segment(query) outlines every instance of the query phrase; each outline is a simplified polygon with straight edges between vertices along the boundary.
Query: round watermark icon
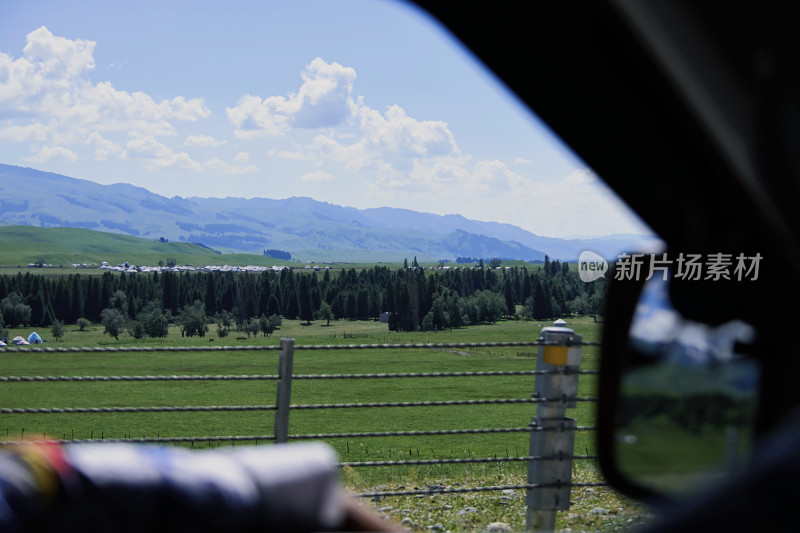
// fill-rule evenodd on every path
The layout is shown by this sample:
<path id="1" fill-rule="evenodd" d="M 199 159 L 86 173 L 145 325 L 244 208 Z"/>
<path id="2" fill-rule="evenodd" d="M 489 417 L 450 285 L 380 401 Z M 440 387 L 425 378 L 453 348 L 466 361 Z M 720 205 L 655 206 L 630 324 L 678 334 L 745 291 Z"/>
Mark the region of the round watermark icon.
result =
<path id="1" fill-rule="evenodd" d="M 608 269 L 608 263 L 602 256 L 593 251 L 585 250 L 580 255 L 578 261 L 578 273 L 581 280 L 588 283 L 603 277 Z"/>

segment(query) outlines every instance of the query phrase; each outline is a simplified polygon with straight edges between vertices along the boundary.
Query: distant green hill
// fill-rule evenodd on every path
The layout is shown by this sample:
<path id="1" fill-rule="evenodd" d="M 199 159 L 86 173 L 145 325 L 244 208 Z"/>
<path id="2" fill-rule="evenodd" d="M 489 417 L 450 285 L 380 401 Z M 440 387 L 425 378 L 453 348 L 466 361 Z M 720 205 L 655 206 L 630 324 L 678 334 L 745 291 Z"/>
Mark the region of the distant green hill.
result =
<path id="1" fill-rule="evenodd" d="M 159 260 L 166 262 L 168 258 L 173 258 L 181 265 L 243 264 L 270 265 L 283 262 L 267 257 L 243 254 L 230 254 L 220 255 L 213 250 L 197 244 L 181 242 L 163 242 L 120 234 L 75 228 L 44 228 L 29 226 L 0 226 L 0 265 L 13 266 L 40 262 L 57 266 L 70 266 L 74 263 L 100 264 L 104 260 L 113 265 L 127 262 L 138 265 L 157 265 Z"/>
<path id="2" fill-rule="evenodd" d="M 621 252 L 641 248 L 637 243 L 651 241 L 648 237 L 626 235 L 595 239 L 560 239 L 540 236 L 509 224 L 471 220 L 459 215 L 440 215 L 393 208 L 356 209 L 305 198 L 272 199 L 266 198 L 235 198 L 163 197 L 143 188 L 121 183 L 106 185 L 32 169 L 0 164 L 0 225 L 24 225 L 49 228 L 81 228 L 157 240 L 162 237 L 172 242 L 200 243 L 226 253 L 261 254 L 262 250 L 275 249 L 291 253 L 292 257 L 310 261 L 384 262 L 416 257 L 421 261 L 455 260 L 458 256 L 542 261 L 545 256 L 573 262 L 583 250 L 592 249 L 609 259 Z"/>

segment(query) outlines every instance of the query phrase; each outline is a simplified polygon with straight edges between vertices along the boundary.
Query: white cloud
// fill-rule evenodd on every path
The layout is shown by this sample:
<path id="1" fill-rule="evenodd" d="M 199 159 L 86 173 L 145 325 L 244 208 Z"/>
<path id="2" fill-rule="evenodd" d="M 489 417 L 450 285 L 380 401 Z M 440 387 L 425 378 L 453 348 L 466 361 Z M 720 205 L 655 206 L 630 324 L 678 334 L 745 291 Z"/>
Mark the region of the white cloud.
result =
<path id="1" fill-rule="evenodd" d="M 51 120 L 46 123 L 36 122 L 24 125 L 11 125 L 0 129 L 0 140 L 4 140 L 16 142 L 41 143 L 46 143 L 52 145 L 74 145 L 85 144 L 90 134 L 89 129 L 79 126 L 74 126 L 62 127 L 56 120 Z"/>
<path id="2" fill-rule="evenodd" d="M 298 91 L 286 97 L 273 95 L 264 96 L 243 95 L 235 106 L 226 109 L 228 119 L 235 127 L 235 134 L 238 138 L 251 139 L 267 136 L 287 136 L 299 129 L 322 129 L 309 146 L 296 151 L 272 149 L 267 152 L 267 156 L 299 161 L 335 162 L 342 164 L 348 173 L 370 172 L 373 181 L 366 186 L 376 193 L 394 189 L 416 190 L 420 195 L 430 195 L 433 190 L 439 191 L 443 183 L 450 183 L 469 174 L 461 167 L 465 160 L 461 155 L 454 137 L 446 122 L 437 120 L 418 120 L 409 116 L 400 105 L 389 106 L 382 112 L 364 105 L 362 98 L 353 96 L 353 87 L 356 77 L 354 69 L 317 58 L 308 65 L 302 74 L 303 82 Z M 318 178 L 321 174 L 309 173 L 305 180 Z"/>
<path id="3" fill-rule="evenodd" d="M 535 182 L 508 169 L 504 162 L 492 160 L 479 161 L 473 165 L 466 155 L 434 158 L 416 158 L 410 171 L 402 171 L 386 163 L 372 167 L 364 180 L 363 191 L 368 196 L 394 206 L 442 214 L 459 213 L 472 219 L 514 224 L 537 234 L 551 236 L 586 235 L 605 235 L 622 232 L 647 233 L 647 229 L 624 203 L 588 169 L 574 172 L 553 183 Z"/>
<path id="4" fill-rule="evenodd" d="M 302 75 L 303 83 L 297 93 L 292 93 L 287 97 L 273 95 L 263 99 L 254 95 L 243 95 L 234 107 L 226 109 L 227 117 L 235 127 L 235 134 L 238 138 L 251 139 L 266 136 L 277 136 L 286 134 L 291 128 L 313 129 L 336 126 L 347 120 L 352 114 L 355 105 L 351 97 L 352 87 L 356 74 L 354 69 L 345 67 L 335 62 L 330 64 L 317 57 L 306 68 Z"/>
<path id="5" fill-rule="evenodd" d="M 254 165 L 246 165 L 236 164 L 232 165 L 224 162 L 218 158 L 214 158 L 203 163 L 205 167 L 230 175 L 237 175 L 252 174 L 258 172 L 258 168 Z M 240 162 L 235 158 L 236 163 Z"/>
<path id="6" fill-rule="evenodd" d="M 407 171 L 400 170 L 384 161 L 374 160 L 375 179 L 368 187 L 369 193 L 380 197 L 391 198 L 398 194 L 411 198 L 439 198 L 446 196 L 456 204 L 458 198 L 468 201 L 478 200 L 483 202 L 494 201 L 502 197 L 508 198 L 510 193 L 514 198 L 519 194 L 525 195 L 529 193 L 528 182 L 517 174 L 509 170 L 505 164 L 499 161 L 479 161 L 470 172 L 468 168 L 469 157 L 453 155 L 433 158 L 415 158 L 411 167 Z"/>
<path id="7" fill-rule="evenodd" d="M 514 163 L 518 165 L 527 165 L 531 164 L 531 161 L 527 159 L 521 157 L 517 157 L 516 159 L 515 157 Z"/>
<path id="8" fill-rule="evenodd" d="M 253 139 L 265 136 L 279 136 L 289 129 L 290 117 L 280 112 L 280 108 L 285 101 L 282 97 L 271 97 L 264 100 L 257 96 L 245 95 L 240 98 L 235 107 L 226 109 L 226 113 L 229 119 L 236 127 L 235 134 L 237 138 L 246 139 Z"/>
<path id="9" fill-rule="evenodd" d="M 548 183 L 527 181 L 517 184 L 514 194 L 504 195 L 506 202 L 501 216 L 505 217 L 504 221 L 515 223 L 539 234 L 551 236 L 580 235 L 605 235 L 622 232 L 648 232 L 647 228 L 620 198 L 589 169 L 580 169 L 571 173 L 558 182 Z"/>
<path id="10" fill-rule="evenodd" d="M 171 170 L 180 170 L 203 171 L 203 166 L 196 162 L 185 152 L 177 152 L 156 140 L 153 136 L 137 136 L 127 142 L 124 152 L 120 156 L 125 159 L 142 159 L 147 167 L 152 169 Z"/>
<path id="11" fill-rule="evenodd" d="M 315 159 L 311 156 L 306 154 L 301 151 L 291 151 L 283 150 L 279 151 L 275 149 L 270 149 L 267 153 L 268 156 L 273 157 L 277 157 L 281 159 L 290 160 L 310 160 Z"/>
<path id="12" fill-rule="evenodd" d="M 659 342 L 663 343 L 672 340 L 681 321 L 680 315 L 675 311 L 671 309 L 649 309 L 646 313 L 638 314 L 640 310 L 637 310 L 637 317 L 633 322 L 631 328 L 630 335 L 647 342 Z"/>
<path id="13" fill-rule="evenodd" d="M 587 168 L 583 169 L 580 169 L 573 172 L 566 176 L 563 180 L 563 185 L 570 187 L 576 187 L 581 188 L 587 186 L 603 186 L 605 185 L 597 176 L 594 172 Z"/>
<path id="14" fill-rule="evenodd" d="M 234 162 L 237 163 L 244 163 L 248 161 L 249 161 L 250 157 L 249 153 L 245 152 L 238 152 L 234 158 Z"/>
<path id="15" fill-rule="evenodd" d="M 506 165 L 500 161 L 493 160 L 491 161 L 481 161 L 477 163 L 473 172 L 469 180 L 469 186 L 478 192 L 503 192 L 518 191 L 525 185 L 525 181 L 522 177 L 508 169 Z"/>
<path id="16" fill-rule="evenodd" d="M 357 77 L 354 69 L 345 67 L 337 63 L 328 64 L 320 58 L 316 58 L 307 67 L 302 76 L 304 82 L 297 94 L 289 98 L 290 108 L 294 117 L 294 126 L 302 128 L 310 128 L 331 127 L 342 123 L 351 116 L 354 104 L 351 98 L 353 83 Z"/>
<path id="17" fill-rule="evenodd" d="M 316 182 L 331 181 L 335 178 L 333 175 L 327 172 L 323 171 L 315 171 L 304 174 L 301 178 L 302 181 L 311 182 Z"/>
<path id="18" fill-rule="evenodd" d="M 453 198 L 463 193 L 463 185 L 469 178 L 469 173 L 465 168 L 466 158 L 452 156 L 426 159 L 420 158 L 414 159 L 411 166 L 408 170 L 401 170 L 384 161 L 374 167 L 375 180 L 368 185 L 367 189 L 373 196 L 389 199 L 401 195 L 411 199 L 436 198 L 446 197 Z"/>
<path id="19" fill-rule="evenodd" d="M 43 142 L 47 140 L 51 134 L 50 128 L 44 124 L 37 123 L 24 126 L 10 126 L 0 129 L 0 139 L 18 142 L 28 142 L 32 141 Z"/>
<path id="20" fill-rule="evenodd" d="M 348 145 L 342 144 L 330 136 L 321 134 L 315 137 L 308 149 L 319 158 L 331 160 L 343 163 L 349 171 L 358 171 L 371 166 L 379 166 L 378 154 L 370 154 L 367 149 L 365 143 L 361 141 Z"/>
<path id="21" fill-rule="evenodd" d="M 176 134 L 174 121 L 196 121 L 211 116 L 202 99 L 179 96 L 158 102 L 146 93 L 118 90 L 108 81 L 92 84 L 86 75 L 95 67 L 94 56 L 96 42 L 57 36 L 43 26 L 28 34 L 22 56 L 17 58 L 0 52 L 0 116 L 8 119 L 8 126 L 0 130 L 0 139 L 21 142 L 48 142 L 48 149 L 62 148 L 60 157 L 71 154 L 77 157 L 77 153 L 69 148 L 77 146 L 94 146 L 94 159 L 105 160 L 110 156 L 125 154 L 120 147 L 102 136 L 100 132 L 138 135 L 140 140 L 150 136 Z M 151 163 L 160 168 L 202 168 L 184 153 L 167 151 L 163 147 Z"/>
<path id="22" fill-rule="evenodd" d="M 25 161 L 34 162 L 45 162 L 51 159 L 60 159 L 68 161 L 76 161 L 79 159 L 78 154 L 68 149 L 58 146 L 45 146 L 34 156 L 26 158 Z"/>
<path id="23" fill-rule="evenodd" d="M 80 81 L 79 75 L 94 68 L 93 54 L 95 42 L 78 39 L 71 40 L 55 36 L 43 26 L 27 34 L 27 43 L 23 49 L 23 56 L 17 59 L 0 52 L 0 110 L 11 108 L 21 112 L 35 107 L 43 101 L 49 100 L 56 103 L 64 97 L 75 83 Z"/>
<path id="24" fill-rule="evenodd" d="M 184 141 L 184 146 L 199 147 L 213 147 L 220 146 L 226 144 L 226 141 L 222 140 L 218 140 L 212 136 L 206 135 L 189 135 Z"/>
<path id="25" fill-rule="evenodd" d="M 16 59 L 0 52 L 0 110 L 12 109 L 43 118 L 47 117 L 69 124 L 93 125 L 107 129 L 127 131 L 153 123 L 161 130 L 168 126 L 163 123 L 170 120 L 193 121 L 210 116 L 210 112 L 198 98 L 188 100 L 181 96 L 157 102 L 143 92 L 128 92 L 115 89 L 110 82 L 101 82 L 93 86 L 84 75 L 94 68 L 94 42 L 80 39 L 71 40 L 54 35 L 43 25 L 27 35 L 27 43 L 23 50 L 23 57 Z"/>
<path id="26" fill-rule="evenodd" d="M 119 155 L 124 151 L 121 147 L 115 143 L 105 138 L 97 132 L 93 132 L 85 142 L 95 147 L 94 156 L 95 160 L 102 161 L 107 160 L 110 155 Z"/>
<path id="27" fill-rule="evenodd" d="M 72 40 L 55 36 L 43 26 L 27 34 L 27 43 L 23 50 L 23 55 L 31 62 L 38 65 L 38 70 L 44 75 L 48 77 L 67 79 L 76 77 L 85 71 L 95 68 L 93 54 L 96 43 L 92 41 L 87 41 L 80 39 Z"/>
<path id="28" fill-rule="evenodd" d="M 385 115 L 364 105 L 360 109 L 361 128 L 364 135 L 363 141 L 373 150 L 395 154 L 408 157 L 433 157 L 459 153 L 453 136 L 444 122 L 440 121 L 419 121 L 407 116 L 404 110 L 396 105 L 388 107 Z"/>
<path id="29" fill-rule="evenodd" d="M 92 125 L 98 129 L 122 131 L 130 130 L 154 134 L 175 134 L 174 127 L 170 121 L 195 121 L 210 116 L 210 111 L 203 105 L 203 100 L 198 98 L 187 100 L 181 96 L 159 102 L 154 101 L 149 95 L 139 91 L 131 93 L 115 89 L 110 82 L 101 82 L 94 86 L 86 86 L 78 90 L 65 101 L 63 109 L 43 109 L 64 121 Z"/>
<path id="30" fill-rule="evenodd" d="M 463 161 L 453 136 L 443 121 L 419 121 L 407 116 L 403 109 L 396 105 L 388 107 L 385 115 L 364 105 L 359 108 L 361 135 L 355 142 L 348 144 L 341 142 L 330 135 L 319 134 L 309 148 L 317 157 L 342 162 L 348 171 L 355 172 L 366 170 L 374 171 L 380 187 L 400 187 L 403 181 L 414 182 L 418 186 L 429 180 L 421 179 L 421 175 L 430 174 L 431 170 L 445 166 L 451 167 L 456 160 L 459 164 Z"/>

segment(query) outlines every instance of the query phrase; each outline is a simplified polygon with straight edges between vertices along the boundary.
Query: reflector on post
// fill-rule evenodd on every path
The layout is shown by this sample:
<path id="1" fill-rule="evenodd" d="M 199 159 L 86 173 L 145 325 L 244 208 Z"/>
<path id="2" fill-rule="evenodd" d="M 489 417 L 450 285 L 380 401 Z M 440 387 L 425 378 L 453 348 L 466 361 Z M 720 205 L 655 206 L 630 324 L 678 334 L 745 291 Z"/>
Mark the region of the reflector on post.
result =
<path id="1" fill-rule="evenodd" d="M 555 365 L 567 365 L 568 347 L 566 346 L 544 346 L 543 351 L 543 361 L 548 364 Z"/>

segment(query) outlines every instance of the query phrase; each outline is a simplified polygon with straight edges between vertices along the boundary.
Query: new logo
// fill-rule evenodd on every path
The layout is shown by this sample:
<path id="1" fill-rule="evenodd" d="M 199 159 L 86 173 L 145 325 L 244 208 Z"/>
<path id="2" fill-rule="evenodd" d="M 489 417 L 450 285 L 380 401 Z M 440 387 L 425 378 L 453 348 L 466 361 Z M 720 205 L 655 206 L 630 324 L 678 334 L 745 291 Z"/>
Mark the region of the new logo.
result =
<path id="1" fill-rule="evenodd" d="M 608 269 L 608 263 L 603 257 L 596 253 L 588 250 L 581 252 L 578 261 L 578 273 L 581 280 L 588 283 L 600 278 L 603 277 Z"/>

